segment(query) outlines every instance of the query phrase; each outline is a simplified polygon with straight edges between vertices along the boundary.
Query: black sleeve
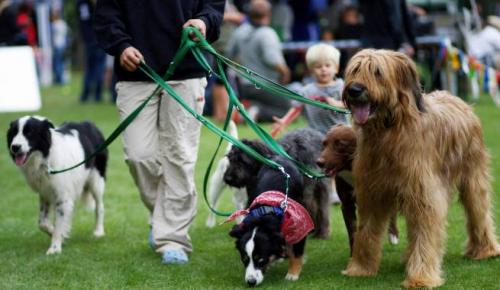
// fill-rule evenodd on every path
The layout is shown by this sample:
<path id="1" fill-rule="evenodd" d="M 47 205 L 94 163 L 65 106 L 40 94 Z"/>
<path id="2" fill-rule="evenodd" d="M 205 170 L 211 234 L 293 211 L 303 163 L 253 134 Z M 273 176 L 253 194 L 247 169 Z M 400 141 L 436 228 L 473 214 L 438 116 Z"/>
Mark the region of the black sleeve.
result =
<path id="1" fill-rule="evenodd" d="M 225 0 L 206 0 L 202 2 L 202 6 L 200 12 L 197 13 L 194 18 L 201 19 L 206 25 L 206 38 L 209 42 L 213 42 L 219 38 L 220 30 L 221 23 L 222 23 L 225 5 Z"/>
<path id="2" fill-rule="evenodd" d="M 414 49 L 417 49 L 416 44 L 415 30 L 414 28 L 409 9 L 405 0 L 401 0 L 401 10 L 403 21 L 404 28 L 405 32 L 406 40 Z"/>
<path id="3" fill-rule="evenodd" d="M 117 0 L 98 0 L 96 4 L 94 19 L 94 28 L 97 39 L 100 45 L 107 53 L 116 57 L 119 57 L 126 48 L 131 46 L 131 38 L 126 31 L 126 27 L 120 5 Z"/>
<path id="4" fill-rule="evenodd" d="M 5 8 L 3 16 L 6 20 L 5 23 L 6 25 L 5 30 L 9 31 L 8 32 L 9 38 L 5 40 L 7 44 L 11 45 L 15 44 L 19 45 L 20 44 L 26 44 L 25 41 L 26 36 L 23 36 L 21 31 L 18 26 L 16 22 L 16 14 L 15 10 L 12 6 Z"/>

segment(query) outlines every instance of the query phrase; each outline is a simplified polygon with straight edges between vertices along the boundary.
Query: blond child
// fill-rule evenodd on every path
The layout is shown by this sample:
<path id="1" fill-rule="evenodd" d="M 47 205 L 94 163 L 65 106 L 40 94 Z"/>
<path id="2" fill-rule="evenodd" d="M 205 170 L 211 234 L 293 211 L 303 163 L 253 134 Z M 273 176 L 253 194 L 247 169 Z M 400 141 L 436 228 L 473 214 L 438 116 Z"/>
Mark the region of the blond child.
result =
<path id="1" fill-rule="evenodd" d="M 340 53 L 335 47 L 325 44 L 317 44 L 312 46 L 307 50 L 306 57 L 306 63 L 309 70 L 314 77 L 315 81 L 303 87 L 300 93 L 307 98 L 325 102 L 336 107 L 346 108 L 341 100 L 341 96 L 344 84 L 342 79 L 336 77 L 339 67 Z M 275 122 L 273 126 L 273 135 L 277 134 L 284 129 L 286 125 L 298 117 L 299 113 L 303 112 L 308 122 L 309 127 L 317 130 L 326 135 L 331 126 L 342 123 L 348 123 L 346 115 L 341 113 L 311 105 L 306 105 L 300 102 L 294 101 L 290 110 L 282 117 L 273 117 Z"/>

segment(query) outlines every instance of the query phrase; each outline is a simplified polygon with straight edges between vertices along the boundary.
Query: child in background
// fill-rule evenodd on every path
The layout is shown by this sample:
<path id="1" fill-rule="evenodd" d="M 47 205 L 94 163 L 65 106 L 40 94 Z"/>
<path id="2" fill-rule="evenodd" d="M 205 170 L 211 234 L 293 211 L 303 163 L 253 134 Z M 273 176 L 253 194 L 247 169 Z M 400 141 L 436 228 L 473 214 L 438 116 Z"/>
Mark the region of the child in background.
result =
<path id="1" fill-rule="evenodd" d="M 325 44 L 317 44 L 312 46 L 307 50 L 306 57 L 306 65 L 314 77 L 315 81 L 303 87 L 300 93 L 307 98 L 325 102 L 335 107 L 346 108 L 341 98 L 344 83 L 342 79 L 336 77 L 339 67 L 340 53 L 335 47 Z M 337 124 L 346 124 L 348 121 L 346 114 L 341 113 L 311 105 L 307 105 L 293 100 L 291 109 L 281 118 L 275 116 L 272 136 L 276 135 L 283 130 L 285 126 L 297 118 L 301 111 L 304 113 L 308 123 L 308 126 L 324 134 L 326 134 L 331 127 Z M 334 189 L 331 196 L 332 203 L 339 203 L 338 195 Z"/>

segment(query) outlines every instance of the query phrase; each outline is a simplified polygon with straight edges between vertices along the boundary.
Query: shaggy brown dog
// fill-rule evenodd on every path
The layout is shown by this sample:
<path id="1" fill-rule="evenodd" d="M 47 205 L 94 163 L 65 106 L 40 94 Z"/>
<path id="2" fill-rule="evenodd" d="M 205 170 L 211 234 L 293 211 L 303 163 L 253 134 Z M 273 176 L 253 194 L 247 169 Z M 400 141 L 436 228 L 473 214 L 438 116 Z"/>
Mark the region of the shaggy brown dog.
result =
<path id="1" fill-rule="evenodd" d="M 323 144 L 323 149 L 317 161 L 318 166 L 322 168 L 326 175 L 335 177 L 336 187 L 341 203 L 341 207 L 344 220 L 348 235 L 350 248 L 352 255 L 353 237 L 356 227 L 356 206 L 353 189 L 352 164 L 356 147 L 356 135 L 354 129 L 350 126 L 339 124 L 331 128 L 325 137 Z M 399 242 L 396 213 L 390 218 L 389 231 L 389 240 L 391 244 L 396 244 Z"/>
<path id="2" fill-rule="evenodd" d="M 490 192 L 489 157 L 483 141 L 480 121 L 466 103 L 444 91 L 422 95 L 415 64 L 405 54 L 384 50 L 367 49 L 360 52 L 351 59 L 346 69 L 343 100 L 351 110 L 358 135 L 358 145 L 352 171 L 356 177 L 354 191 L 358 207 L 359 221 L 354 240 L 353 255 L 344 274 L 350 276 L 368 276 L 377 274 L 381 256 L 381 236 L 385 231 L 389 218 L 398 208 L 406 218 L 409 243 L 405 256 L 407 276 L 403 283 L 404 287 L 434 287 L 442 285 L 441 270 L 446 228 L 446 217 L 453 190 L 457 189 L 466 213 L 468 240 L 464 256 L 474 259 L 483 259 L 500 255 L 500 247 L 497 242 L 490 207 Z"/>

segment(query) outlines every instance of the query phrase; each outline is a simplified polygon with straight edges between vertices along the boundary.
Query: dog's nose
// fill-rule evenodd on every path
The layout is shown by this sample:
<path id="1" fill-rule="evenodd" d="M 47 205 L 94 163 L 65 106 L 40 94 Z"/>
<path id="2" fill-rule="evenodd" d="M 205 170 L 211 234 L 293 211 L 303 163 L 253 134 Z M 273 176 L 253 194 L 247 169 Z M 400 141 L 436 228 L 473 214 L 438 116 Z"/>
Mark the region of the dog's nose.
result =
<path id="1" fill-rule="evenodd" d="M 316 164 L 319 166 L 317 167 L 323 168 L 325 164 L 325 162 L 323 158 L 318 158 L 320 159 L 317 159 Z"/>
<path id="2" fill-rule="evenodd" d="M 247 280 L 247 284 L 250 286 L 255 286 L 257 282 L 257 281 L 256 279 L 252 277 L 253 278 L 248 278 Z"/>
<path id="3" fill-rule="evenodd" d="M 363 92 L 364 91 L 364 87 L 358 84 L 354 83 L 347 88 L 347 92 L 350 97 L 355 98 L 359 97 Z"/>
<path id="4" fill-rule="evenodd" d="M 21 149 L 21 145 L 13 144 L 12 144 L 10 149 L 12 153 L 18 153 L 20 150 Z"/>

